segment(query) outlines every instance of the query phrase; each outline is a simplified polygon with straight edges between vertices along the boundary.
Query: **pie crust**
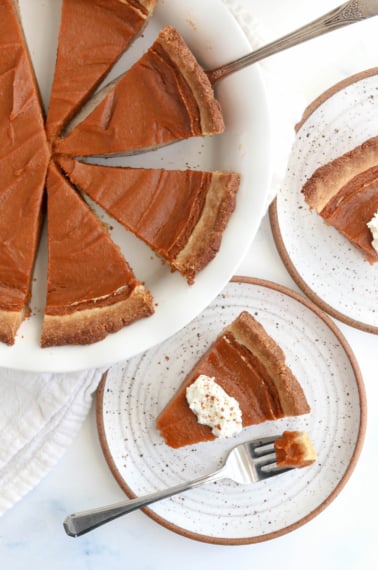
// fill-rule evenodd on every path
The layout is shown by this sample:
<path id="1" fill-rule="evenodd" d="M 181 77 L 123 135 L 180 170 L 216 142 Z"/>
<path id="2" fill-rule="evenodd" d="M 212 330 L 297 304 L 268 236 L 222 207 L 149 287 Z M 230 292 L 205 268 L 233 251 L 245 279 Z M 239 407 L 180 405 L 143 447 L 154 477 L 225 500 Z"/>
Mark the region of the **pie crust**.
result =
<path id="1" fill-rule="evenodd" d="M 330 162 L 320 167 L 315 171 L 302 188 L 302 192 L 308 205 L 319 214 L 326 206 L 330 199 L 334 197 L 346 184 L 359 174 L 377 165 L 378 163 L 378 137 L 369 139 L 359 146 Z"/>

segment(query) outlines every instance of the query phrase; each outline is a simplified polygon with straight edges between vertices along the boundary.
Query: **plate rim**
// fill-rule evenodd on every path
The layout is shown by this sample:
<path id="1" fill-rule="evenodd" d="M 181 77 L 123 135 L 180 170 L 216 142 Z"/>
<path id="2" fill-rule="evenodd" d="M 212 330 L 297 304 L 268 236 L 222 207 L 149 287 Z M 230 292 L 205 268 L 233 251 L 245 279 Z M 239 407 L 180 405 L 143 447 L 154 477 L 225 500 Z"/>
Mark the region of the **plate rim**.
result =
<path id="1" fill-rule="evenodd" d="M 270 205 L 268 212 L 273 238 L 278 252 L 287 270 L 297 285 L 305 294 L 309 299 L 327 313 L 342 322 L 356 329 L 373 334 L 378 334 L 378 326 L 372 325 L 353 318 L 334 308 L 315 292 L 307 282 L 302 277 L 292 261 L 283 239 L 280 227 L 278 215 L 278 198 L 276 196 Z M 360 81 L 378 74 L 378 67 L 374 67 L 354 74 L 336 83 L 326 90 L 311 102 L 305 109 L 301 118 L 295 126 L 295 132 L 297 133 L 316 110 L 330 98 L 347 87 Z"/>
<path id="2" fill-rule="evenodd" d="M 230 283 L 243 283 L 272 289 L 290 297 L 312 311 L 319 318 L 323 321 L 337 338 L 349 361 L 353 371 L 359 398 L 360 410 L 360 416 L 359 427 L 355 445 L 348 465 L 342 477 L 329 495 L 312 511 L 297 521 L 273 532 L 258 536 L 237 538 L 226 538 L 210 536 L 190 531 L 170 522 L 147 507 L 140 509 L 153 520 L 165 528 L 187 538 L 210 544 L 225 545 L 247 545 L 267 541 L 284 535 L 302 526 L 319 514 L 339 495 L 351 476 L 358 461 L 363 445 L 366 431 L 367 417 L 367 403 L 364 382 L 358 362 L 349 343 L 334 321 L 320 308 L 309 299 L 283 285 L 264 279 L 237 275 L 231 278 Z M 106 389 L 107 373 L 105 373 L 100 383 L 96 393 L 95 411 L 97 431 L 101 449 L 110 471 L 120 487 L 131 500 L 136 497 L 121 475 L 112 455 L 106 438 L 103 408 L 104 395 Z"/>

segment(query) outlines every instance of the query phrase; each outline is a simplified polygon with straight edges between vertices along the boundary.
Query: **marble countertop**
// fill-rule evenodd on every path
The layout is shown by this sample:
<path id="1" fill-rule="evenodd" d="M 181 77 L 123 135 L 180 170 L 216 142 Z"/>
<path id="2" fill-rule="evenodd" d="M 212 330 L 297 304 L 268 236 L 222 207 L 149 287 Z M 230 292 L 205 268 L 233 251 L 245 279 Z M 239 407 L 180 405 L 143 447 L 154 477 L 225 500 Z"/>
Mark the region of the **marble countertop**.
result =
<path id="1" fill-rule="evenodd" d="M 175 534 L 157 524 L 142 512 L 135 512 L 77 539 L 66 537 L 61 524 L 65 516 L 82 505 L 100 505 L 121 500 L 124 496 L 109 470 L 98 442 L 94 405 L 74 443 L 59 463 L 39 485 L 0 519 L 0 565 L 6 570 L 45 569 L 61 570 L 119 568 L 155 570 L 227 568 L 232 566 L 240 569 L 286 567 L 293 569 L 372 570 L 378 566 L 377 548 L 378 520 L 376 510 L 378 503 L 378 488 L 375 475 L 378 470 L 378 415 L 373 413 L 378 397 L 376 357 L 378 342 L 377 336 L 362 332 L 337 322 L 357 358 L 364 379 L 368 405 L 368 420 L 365 441 L 359 461 L 349 481 L 338 497 L 319 515 L 302 527 L 277 539 L 248 546 L 219 546 L 197 542 Z M 315 40 L 303 46 L 275 56 L 284 70 L 288 87 L 301 95 L 306 103 L 339 80 L 361 70 L 375 66 L 377 18 Z M 337 6 L 339 1 L 323 0 L 314 2 L 295 0 L 264 0 L 239 0 L 251 8 L 267 31 L 268 39 L 273 39 Z M 252 246 L 237 274 L 265 278 L 299 291 L 281 261 L 272 238 L 268 216 L 265 216 Z"/>

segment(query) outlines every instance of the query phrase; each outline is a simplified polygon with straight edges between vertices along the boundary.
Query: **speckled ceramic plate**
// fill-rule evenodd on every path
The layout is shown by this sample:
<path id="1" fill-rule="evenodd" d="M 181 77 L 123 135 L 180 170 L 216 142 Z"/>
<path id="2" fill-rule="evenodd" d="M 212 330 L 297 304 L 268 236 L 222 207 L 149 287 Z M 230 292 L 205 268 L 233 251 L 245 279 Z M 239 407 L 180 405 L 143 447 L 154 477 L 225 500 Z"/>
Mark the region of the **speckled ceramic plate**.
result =
<path id="1" fill-rule="evenodd" d="M 299 126 L 289 161 L 287 176 L 270 209 L 270 215 L 273 233 L 280 254 L 288 270 L 298 285 L 312 300 L 331 315 L 352 326 L 371 333 L 378 334 L 378 264 L 370 265 L 356 248 L 334 228 L 326 224 L 324 220 L 306 205 L 301 190 L 304 183 L 318 167 L 345 153 L 378 133 L 378 67 L 351 77 L 328 90 L 307 109 Z"/>
<path id="2" fill-rule="evenodd" d="M 299 295 L 273 283 L 245 278 L 237 278 L 192 322 L 171 339 L 141 355 L 111 369 L 100 388 L 97 401 L 97 417 L 100 438 L 106 459 L 117 481 L 130 497 L 137 496 L 180 483 L 216 469 L 232 446 L 244 440 L 281 433 L 285 428 L 308 431 L 318 453 L 318 461 L 310 467 L 289 472 L 253 485 L 238 485 L 228 480 L 206 485 L 152 505 L 144 511 L 162 525 L 187 537 L 217 544 L 239 544 L 256 542 L 275 537 L 298 527 L 319 513 L 341 491 L 355 464 L 361 447 L 365 429 L 365 401 L 364 390 L 358 367 L 347 343 L 333 322 L 314 305 Z M 185 375 L 226 324 L 230 322 L 244 309 L 251 312 L 285 351 L 288 363 L 302 384 L 312 410 L 309 415 L 272 422 L 248 428 L 231 440 L 219 440 L 177 450 L 168 448 L 155 428 L 156 417 L 175 392 Z"/>

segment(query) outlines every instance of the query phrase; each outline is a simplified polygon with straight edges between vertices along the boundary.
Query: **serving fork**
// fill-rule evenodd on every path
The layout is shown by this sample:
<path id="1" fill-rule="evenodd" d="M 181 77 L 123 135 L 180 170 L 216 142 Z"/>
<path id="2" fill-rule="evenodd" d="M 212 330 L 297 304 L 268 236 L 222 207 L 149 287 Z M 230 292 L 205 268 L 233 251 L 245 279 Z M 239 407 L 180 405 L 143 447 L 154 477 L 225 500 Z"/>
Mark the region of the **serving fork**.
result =
<path id="1" fill-rule="evenodd" d="M 327 13 L 319 18 L 279 39 L 272 42 L 236 60 L 205 72 L 212 84 L 227 76 L 267 57 L 326 33 L 359 21 L 378 15 L 378 0 L 350 0 Z"/>
<path id="2" fill-rule="evenodd" d="M 223 464 L 218 470 L 195 479 L 172 487 L 143 496 L 109 505 L 72 514 L 66 517 L 63 524 L 65 531 L 69 536 L 76 537 L 84 534 L 98 527 L 119 517 L 163 499 L 168 498 L 207 483 L 223 479 L 229 479 L 241 484 L 249 484 L 258 482 L 290 470 L 291 468 L 277 466 L 274 442 L 281 436 L 274 436 L 245 442 L 234 447 L 229 451 Z"/>

